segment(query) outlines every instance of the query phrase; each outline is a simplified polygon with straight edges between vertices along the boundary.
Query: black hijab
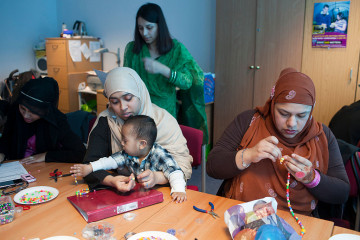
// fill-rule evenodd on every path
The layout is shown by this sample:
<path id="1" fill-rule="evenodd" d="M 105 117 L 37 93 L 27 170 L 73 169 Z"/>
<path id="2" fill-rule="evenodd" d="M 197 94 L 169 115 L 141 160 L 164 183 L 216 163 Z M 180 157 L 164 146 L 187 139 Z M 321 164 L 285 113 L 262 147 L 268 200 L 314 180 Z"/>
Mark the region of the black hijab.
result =
<path id="1" fill-rule="evenodd" d="M 59 89 L 58 84 L 55 79 L 48 77 L 29 80 L 21 89 L 18 99 L 18 104 L 24 105 L 27 108 L 33 113 L 38 115 L 42 118 L 51 123 L 56 125 L 55 113 L 57 109 L 59 98 Z"/>

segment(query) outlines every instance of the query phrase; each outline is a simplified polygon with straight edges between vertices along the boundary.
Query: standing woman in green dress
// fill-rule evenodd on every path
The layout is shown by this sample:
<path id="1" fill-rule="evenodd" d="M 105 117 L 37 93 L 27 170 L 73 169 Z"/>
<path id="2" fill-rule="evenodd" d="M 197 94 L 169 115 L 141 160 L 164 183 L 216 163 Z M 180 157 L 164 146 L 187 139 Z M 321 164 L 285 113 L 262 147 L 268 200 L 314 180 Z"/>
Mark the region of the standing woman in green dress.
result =
<path id="1" fill-rule="evenodd" d="M 208 139 L 207 120 L 205 111 L 204 92 L 204 76 L 203 72 L 184 45 L 176 40 L 171 38 L 162 10 L 158 5 L 151 3 L 147 3 L 139 8 L 136 17 L 136 21 L 134 37 L 134 41 L 127 44 L 124 56 L 124 66 L 132 68 L 138 73 L 145 84 L 150 94 L 151 100 L 153 103 L 165 109 L 178 120 L 179 123 L 188 126 L 202 130 L 204 134 L 204 143 L 207 143 Z M 182 105 L 177 112 L 177 96 Z M 176 87 L 180 89 L 177 94 Z"/>

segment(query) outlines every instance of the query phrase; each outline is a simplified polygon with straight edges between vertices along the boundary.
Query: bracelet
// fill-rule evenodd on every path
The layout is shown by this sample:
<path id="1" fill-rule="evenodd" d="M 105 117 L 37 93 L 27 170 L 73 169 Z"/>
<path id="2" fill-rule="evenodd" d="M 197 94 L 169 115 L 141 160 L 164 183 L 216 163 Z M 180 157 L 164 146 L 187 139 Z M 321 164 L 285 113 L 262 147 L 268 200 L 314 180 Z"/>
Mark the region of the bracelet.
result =
<path id="1" fill-rule="evenodd" d="M 248 149 L 246 148 L 244 149 L 243 150 L 241 156 L 242 162 L 242 166 L 244 169 L 243 170 L 249 167 L 251 163 L 247 164 L 245 164 L 243 157 L 244 152 Z"/>
<path id="2" fill-rule="evenodd" d="M 305 184 L 304 185 L 308 188 L 312 188 L 316 187 L 319 183 L 321 178 L 319 172 L 315 170 L 314 169 L 315 175 L 314 180 L 312 182 Z"/>
<path id="3" fill-rule="evenodd" d="M 171 72 L 169 82 L 170 80 L 170 84 L 171 83 L 175 82 L 176 76 L 177 74 L 175 70 L 170 70 Z"/>

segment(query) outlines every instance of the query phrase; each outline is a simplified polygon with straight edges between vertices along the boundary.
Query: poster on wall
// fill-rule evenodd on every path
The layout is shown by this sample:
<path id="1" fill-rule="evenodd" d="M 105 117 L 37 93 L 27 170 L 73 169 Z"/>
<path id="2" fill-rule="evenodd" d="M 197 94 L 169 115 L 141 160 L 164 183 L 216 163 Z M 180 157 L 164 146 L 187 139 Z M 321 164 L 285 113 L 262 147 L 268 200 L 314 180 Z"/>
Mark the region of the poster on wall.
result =
<path id="1" fill-rule="evenodd" d="M 328 2 L 314 3 L 313 27 L 312 38 L 312 47 L 319 48 L 344 48 L 346 47 L 349 16 L 350 5 L 350 1 L 339 1 L 335 2 Z"/>

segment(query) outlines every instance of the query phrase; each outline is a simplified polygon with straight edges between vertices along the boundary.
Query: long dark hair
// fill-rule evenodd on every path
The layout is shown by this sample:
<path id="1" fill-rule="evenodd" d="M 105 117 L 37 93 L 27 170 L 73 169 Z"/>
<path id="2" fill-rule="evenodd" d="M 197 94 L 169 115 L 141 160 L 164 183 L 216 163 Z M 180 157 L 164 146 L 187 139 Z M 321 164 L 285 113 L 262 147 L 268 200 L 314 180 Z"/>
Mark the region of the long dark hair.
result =
<path id="1" fill-rule="evenodd" d="M 134 54 L 139 54 L 141 50 L 143 45 L 146 44 L 139 32 L 138 27 L 137 21 L 140 16 L 147 21 L 152 23 L 156 23 L 158 25 L 157 48 L 160 55 L 165 54 L 171 50 L 173 46 L 173 42 L 170 35 L 163 13 L 161 9 L 157 4 L 152 3 L 148 3 L 141 6 L 138 11 L 136 17 L 135 26 L 134 39 L 135 43 L 133 49 Z"/>

